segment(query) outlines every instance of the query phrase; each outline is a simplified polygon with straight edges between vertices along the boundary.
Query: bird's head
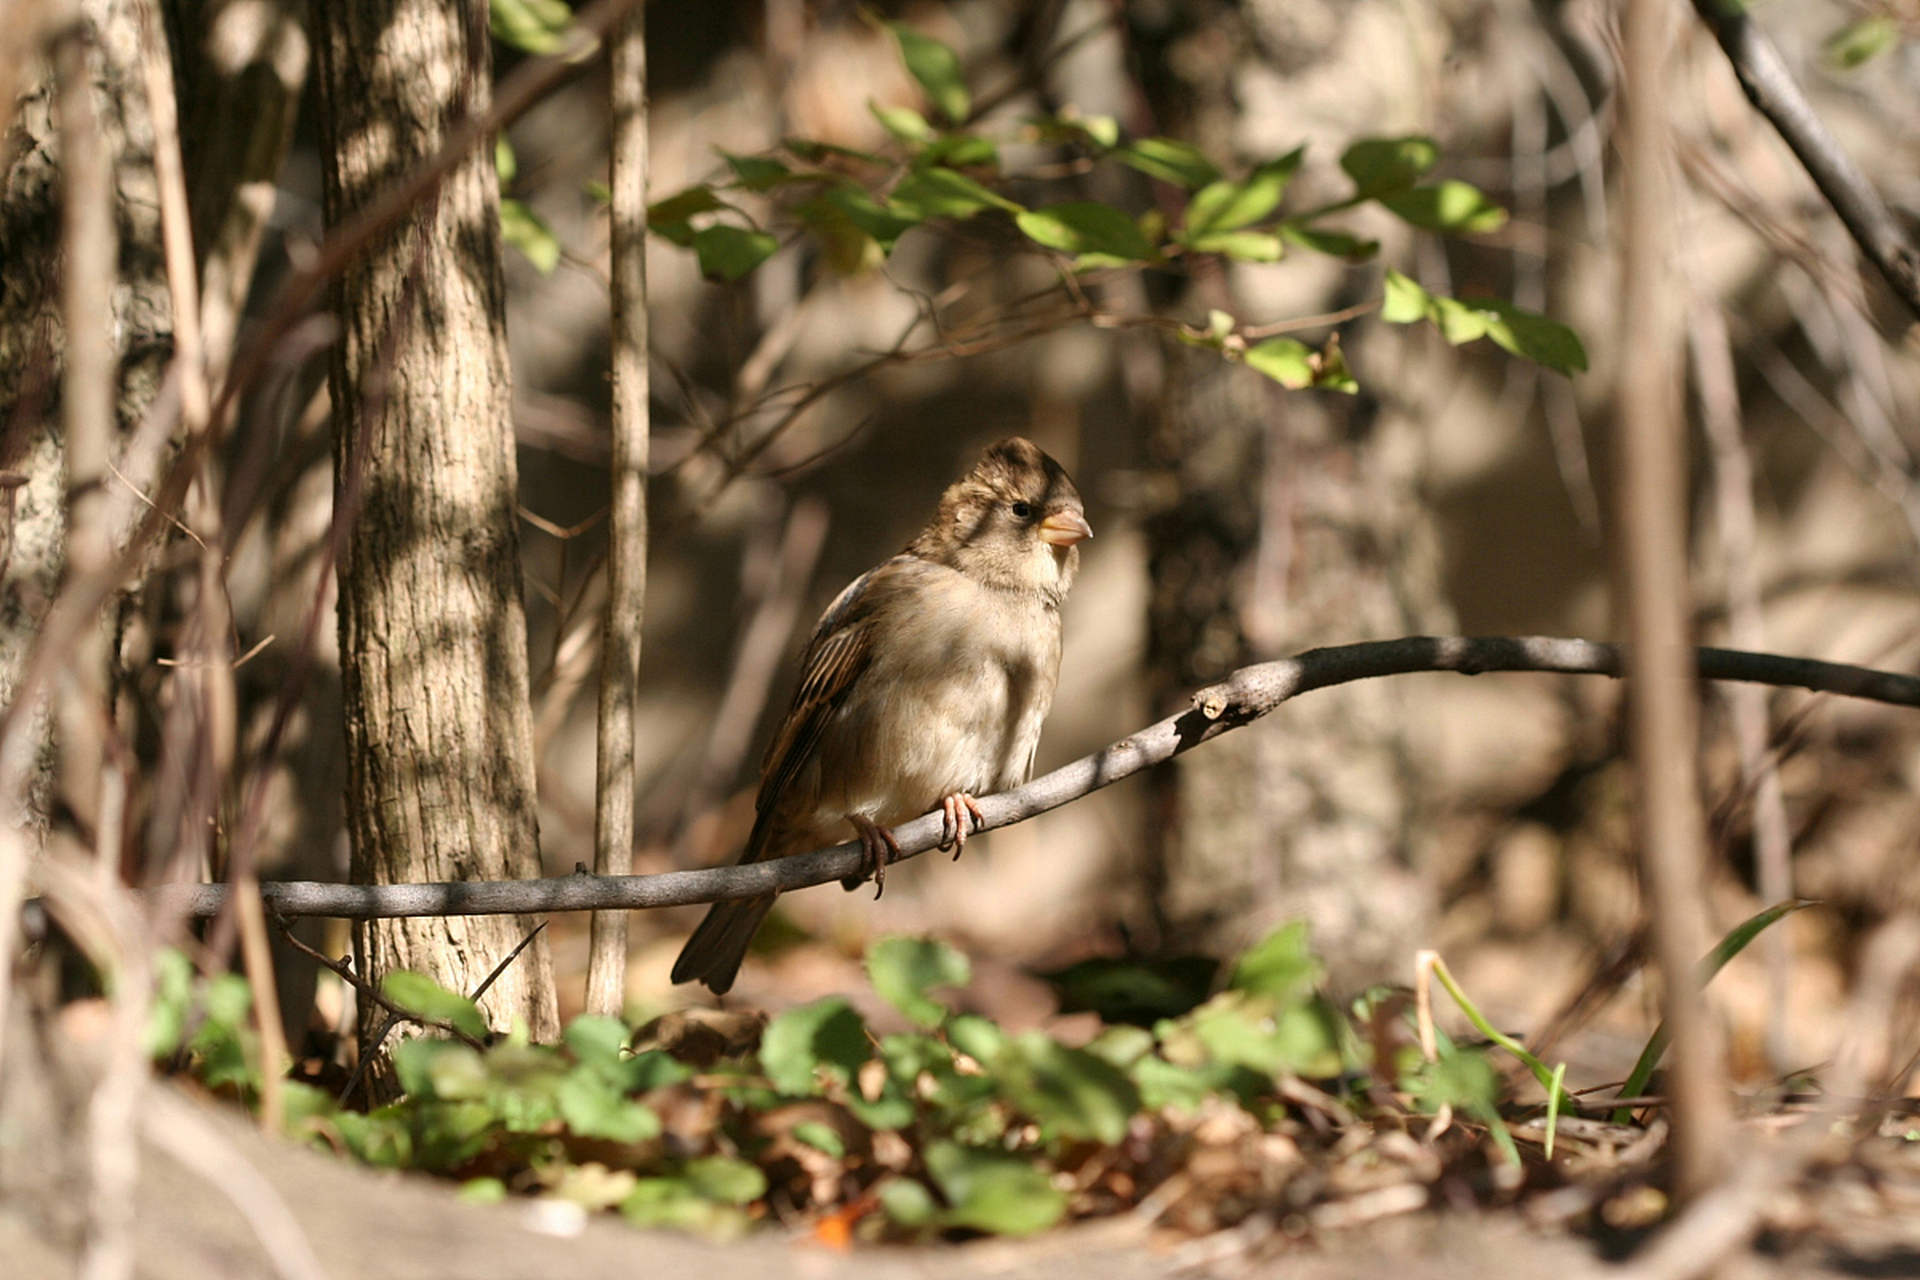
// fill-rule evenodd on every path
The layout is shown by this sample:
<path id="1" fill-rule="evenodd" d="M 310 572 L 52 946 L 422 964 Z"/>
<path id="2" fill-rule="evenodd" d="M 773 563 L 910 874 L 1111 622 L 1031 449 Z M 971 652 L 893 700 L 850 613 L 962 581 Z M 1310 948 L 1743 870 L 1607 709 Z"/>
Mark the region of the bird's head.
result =
<path id="1" fill-rule="evenodd" d="M 909 547 L 910 552 L 949 566 L 1000 589 L 1038 593 L 1058 603 L 1066 594 L 1078 569 L 1078 544 L 1092 535 L 1078 491 L 1058 463 L 1025 438 L 1013 437 L 990 446 L 977 465 L 944 492 L 934 519 Z"/>

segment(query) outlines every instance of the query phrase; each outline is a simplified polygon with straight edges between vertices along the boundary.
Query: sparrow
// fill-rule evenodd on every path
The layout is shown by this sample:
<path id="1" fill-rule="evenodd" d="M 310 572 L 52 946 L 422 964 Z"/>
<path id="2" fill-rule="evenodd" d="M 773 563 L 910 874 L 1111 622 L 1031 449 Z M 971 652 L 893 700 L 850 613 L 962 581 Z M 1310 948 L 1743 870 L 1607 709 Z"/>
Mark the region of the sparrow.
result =
<path id="1" fill-rule="evenodd" d="M 903 550 L 850 583 L 824 612 L 807 642 L 798 689 L 763 762 L 754 823 L 739 862 L 745 864 L 802 853 L 858 837 L 866 851 L 863 870 L 843 883 L 851 890 L 871 877 L 883 891 L 886 866 L 900 851 L 888 828 L 937 809 L 944 813 L 942 847 L 959 851 L 983 819 L 974 797 L 1014 788 L 1029 777 L 1041 728 L 1055 690 L 1061 651 L 1061 608 L 1078 570 L 1079 543 L 1093 535 L 1078 492 L 1060 465 L 1029 441 L 1015 437 L 992 445 L 973 469 L 944 491 L 932 520 Z M 730 990 L 749 944 L 775 899 L 768 895 L 716 903 L 686 943 L 671 973 L 675 984 L 698 980 L 720 995 Z"/>

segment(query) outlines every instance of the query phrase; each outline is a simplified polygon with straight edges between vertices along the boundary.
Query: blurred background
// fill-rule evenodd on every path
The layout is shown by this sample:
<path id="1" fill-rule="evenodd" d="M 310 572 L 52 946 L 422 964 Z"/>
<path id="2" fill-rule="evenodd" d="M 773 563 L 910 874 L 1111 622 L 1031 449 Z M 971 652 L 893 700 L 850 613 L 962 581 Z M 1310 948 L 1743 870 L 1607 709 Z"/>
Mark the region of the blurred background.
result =
<path id="1" fill-rule="evenodd" d="M 655 482 L 639 747 L 640 872 L 730 861 L 750 824 L 758 764 L 814 617 L 848 580 L 904 544 L 986 443 L 1022 433 L 1058 458 L 1079 483 L 1095 533 L 1066 612 L 1066 657 L 1037 767 L 1046 771 L 1184 706 L 1189 692 L 1240 665 L 1320 645 L 1419 633 L 1611 635 L 1604 518 L 1617 306 L 1614 6 L 1595 0 L 966 0 L 876 8 L 954 46 L 1018 199 L 1100 199 L 1143 214 L 1171 197 L 1141 173 L 1065 166 L 1022 122 L 1071 110 L 1117 118 L 1124 135 L 1184 138 L 1231 174 L 1305 144 L 1288 209 L 1344 196 L 1337 157 L 1357 137 L 1429 134 L 1441 144 L 1439 175 L 1473 182 L 1513 214 L 1498 232 L 1446 240 L 1367 210 L 1342 225 L 1383 245 L 1358 265 L 1316 255 L 1101 277 L 1087 286 L 1107 308 L 1197 322 L 1219 307 L 1249 326 L 1332 312 L 1378 298 L 1386 265 L 1439 292 L 1498 296 L 1576 327 L 1594 366 L 1575 378 L 1367 315 L 1301 335 L 1338 333 L 1360 392 L 1291 391 L 1155 330 L 1058 323 L 1017 342 L 949 342 L 937 358 L 886 359 L 937 299 L 985 326 L 1054 277 L 994 216 L 912 229 L 881 268 L 842 275 L 799 237 L 738 284 L 706 282 L 689 251 L 657 239 L 650 254 Z M 1519 1032 L 1564 1026 L 1577 1071 L 1622 1076 L 1654 1007 L 1631 967 L 1642 923 L 1615 686 L 1595 678 L 1407 677 L 1314 693 L 1164 769 L 891 875 L 884 899 L 824 887 L 784 898 L 730 1000 L 768 1008 L 858 988 L 861 946 L 885 931 L 935 932 L 974 955 L 973 1005 L 1012 1025 L 1072 1025 L 1042 974 L 1093 958 L 1225 957 L 1285 919 L 1307 918 L 1338 991 L 1411 979 L 1415 948 L 1437 946 L 1475 997 Z M 1685 7 L 1675 5 L 1678 253 L 1672 286 L 1687 312 L 1695 467 L 1694 573 L 1701 640 L 1910 671 L 1919 663 L 1920 342 Z M 1712 688 L 1702 694 L 1716 930 L 1794 894 L 1820 900 L 1737 961 L 1713 989 L 1743 1080 L 1772 1079 L 1822 1061 L 1862 931 L 1920 893 L 1920 719 L 1890 707 Z M 512 254 L 508 275 L 544 858 L 552 875 L 592 862 L 594 717 L 608 410 L 605 70 L 599 62 L 512 127 L 507 193 L 549 227 L 561 251 L 549 271 Z M 717 0 L 649 6 L 654 200 L 725 174 L 724 159 L 799 137 L 873 151 L 892 145 L 868 105 L 925 105 L 867 7 L 827 0 Z M 332 490 L 321 359 L 248 407 L 254 428 L 282 433 L 274 502 L 230 567 L 241 651 L 280 636 L 240 671 L 249 743 L 262 741 L 313 591 Z M 1897 209 L 1920 207 L 1920 14 L 1902 0 L 1756 5 L 1821 115 Z M 331 622 L 276 785 L 273 876 L 322 879 L 344 874 L 337 666 Z M 319 177 L 308 104 L 275 189 L 255 300 L 320 240 Z M 628 997 L 641 1015 L 710 999 L 666 980 L 696 910 L 636 914 Z M 552 922 L 563 1017 L 583 999 L 586 917 Z M 326 986 L 315 1017 L 338 1022 L 340 993 Z M 769 198 L 739 193 L 747 214 L 770 219 Z"/>

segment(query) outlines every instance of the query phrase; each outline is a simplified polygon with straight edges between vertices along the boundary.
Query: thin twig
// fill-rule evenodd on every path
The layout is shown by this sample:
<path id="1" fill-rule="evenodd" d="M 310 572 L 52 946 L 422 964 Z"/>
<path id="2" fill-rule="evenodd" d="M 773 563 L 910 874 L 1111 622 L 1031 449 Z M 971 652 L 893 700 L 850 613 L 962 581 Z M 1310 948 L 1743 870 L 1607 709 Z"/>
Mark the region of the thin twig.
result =
<path id="1" fill-rule="evenodd" d="M 1691 614 L 1688 578 L 1686 433 L 1678 409 L 1678 331 L 1667 299 L 1674 213 L 1668 179 L 1671 156 L 1668 115 L 1669 13 L 1663 0 L 1627 0 L 1623 55 L 1624 244 L 1615 456 L 1615 515 L 1620 534 L 1615 597 L 1633 644 L 1627 699 L 1642 874 L 1648 893 L 1653 942 L 1661 974 L 1664 1019 L 1672 1034 L 1670 1069 L 1677 1191 L 1684 1200 L 1701 1196 L 1722 1177 L 1731 1114 L 1716 1037 L 1695 974 L 1696 958 L 1706 951 L 1704 824 L 1696 780 L 1697 700 L 1687 652 Z"/>
<path id="2" fill-rule="evenodd" d="M 647 74 L 644 3 L 634 5 L 614 35 L 610 61 L 613 121 L 611 142 L 612 448 L 608 584 L 598 706 L 595 847 L 596 870 L 603 875 L 629 875 L 633 857 L 634 737 L 648 549 L 647 496 L 650 434 L 646 255 L 648 150 Z M 592 917 L 586 1004 L 588 1013 L 618 1017 L 624 1009 L 628 922 L 624 912 L 607 912 Z"/>
<path id="3" fill-rule="evenodd" d="M 1411 637 L 1322 649 L 1241 670 L 1194 695 L 1194 709 L 1162 720 L 1018 789 L 980 800 L 985 829 L 1007 826 L 1068 803 L 1260 718 L 1298 694 L 1356 680 L 1417 672 L 1541 671 L 1619 677 L 1624 663 L 1620 647 L 1588 641 L 1540 637 L 1512 638 Z M 368 919 L 401 916 L 525 913 L 676 906 L 784 892 L 840 880 L 861 870 L 865 852 L 857 840 L 828 849 L 747 865 L 614 878 L 577 874 L 548 879 L 373 885 L 283 881 L 262 886 L 268 906 L 284 915 Z M 1920 677 L 1810 660 L 1703 648 L 1696 653 L 1701 678 L 1752 681 L 1920 708 Z M 220 910 L 225 885 L 171 885 L 146 892 L 187 915 L 206 916 Z M 893 830 L 904 859 L 939 845 L 943 815 L 936 811 Z"/>
<path id="4" fill-rule="evenodd" d="M 1694 7 L 1714 33 L 1751 103 L 1772 123 L 1847 228 L 1855 242 L 1907 307 L 1920 317 L 1920 256 L 1888 207 L 1815 113 L 1772 42 L 1753 20 L 1741 0 L 1694 0 Z"/>

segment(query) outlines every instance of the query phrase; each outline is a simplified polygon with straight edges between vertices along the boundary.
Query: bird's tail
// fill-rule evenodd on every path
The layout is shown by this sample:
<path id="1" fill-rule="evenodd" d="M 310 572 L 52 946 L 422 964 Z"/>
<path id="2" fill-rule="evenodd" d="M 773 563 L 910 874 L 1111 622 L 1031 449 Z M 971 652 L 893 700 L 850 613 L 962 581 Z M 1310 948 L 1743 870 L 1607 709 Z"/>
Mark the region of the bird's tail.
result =
<path id="1" fill-rule="evenodd" d="M 675 984 L 698 980 L 719 995 L 730 990 L 749 945 L 776 899 L 771 895 L 715 903 L 688 940 L 673 967 L 671 978 Z"/>

